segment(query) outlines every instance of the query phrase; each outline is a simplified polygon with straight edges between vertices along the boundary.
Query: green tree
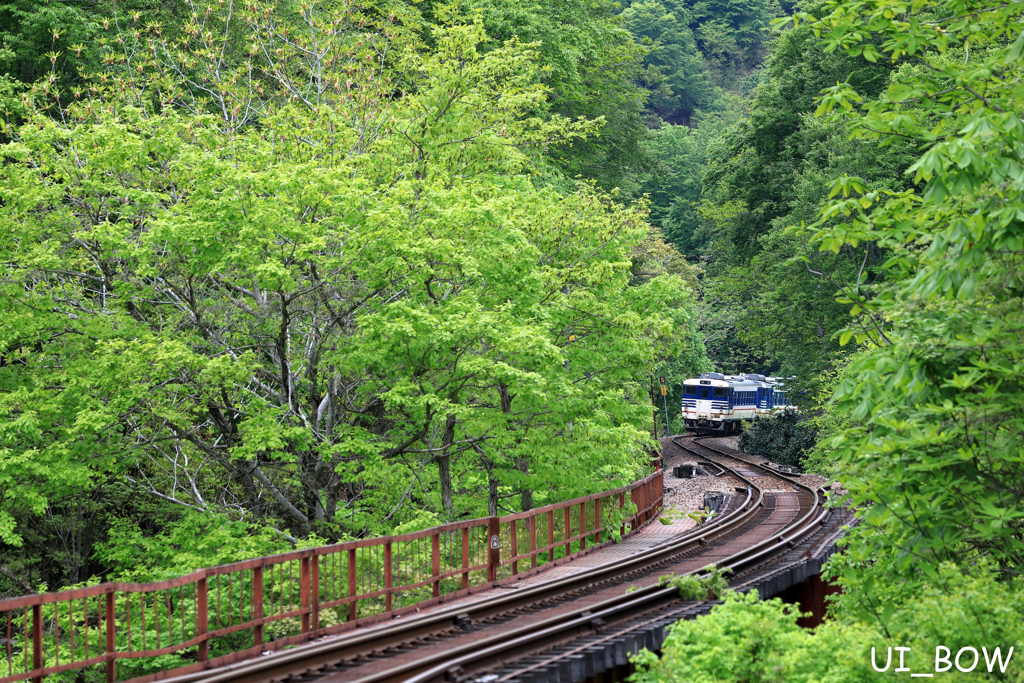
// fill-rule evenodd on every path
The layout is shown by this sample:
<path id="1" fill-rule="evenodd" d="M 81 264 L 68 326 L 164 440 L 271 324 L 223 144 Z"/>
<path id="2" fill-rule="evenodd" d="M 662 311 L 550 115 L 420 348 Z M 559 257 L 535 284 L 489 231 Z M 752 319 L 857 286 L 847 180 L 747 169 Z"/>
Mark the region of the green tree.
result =
<path id="1" fill-rule="evenodd" d="M 616 5 L 609 0 L 563 3 L 544 3 L 527 0 L 502 1 L 472 0 L 463 6 L 468 15 L 481 15 L 488 35 L 498 44 L 511 39 L 535 45 L 540 81 L 547 87 L 547 96 L 542 108 L 550 115 L 590 120 L 598 124 L 597 134 L 551 146 L 543 161 L 554 166 L 549 182 L 561 186 L 565 177 L 595 180 L 604 190 L 620 189 L 628 197 L 636 190 L 634 176 L 650 164 L 642 145 L 647 135 L 644 110 L 647 93 L 636 81 L 641 77 L 646 49 L 640 45 L 615 14 Z"/>
<path id="2" fill-rule="evenodd" d="M 903 155 L 879 155 L 874 146 L 845 144 L 841 126 L 826 126 L 814 119 L 815 99 L 821 90 L 839 81 L 854 83 L 864 93 L 876 93 L 885 87 L 889 66 L 885 64 L 870 64 L 843 54 L 825 51 L 810 28 L 801 26 L 780 35 L 765 66 L 769 78 L 757 90 L 751 103 L 749 120 L 738 126 L 718 148 L 709 166 L 706 184 L 715 191 L 705 194 L 719 202 L 740 201 L 744 209 L 730 227 L 730 236 L 742 257 L 749 259 L 758 251 L 757 239 L 771 230 L 774 221 L 815 202 L 801 183 L 801 175 L 819 170 L 827 173 L 814 190 L 821 201 L 827 197 L 830 172 L 837 168 L 848 170 L 852 162 L 876 183 L 888 183 L 890 189 L 906 189 L 902 173 L 914 160 L 899 147 L 892 150 Z M 823 11 L 816 5 L 807 10 L 812 14 Z"/>
<path id="3" fill-rule="evenodd" d="M 835 395 L 840 408 L 865 425 L 832 440 L 844 463 L 856 502 L 865 507 L 851 558 L 877 561 L 875 531 L 885 529 L 890 567 L 928 573 L 941 561 L 977 554 L 995 558 L 1007 575 L 1016 575 L 1024 557 L 1020 402 L 1022 221 L 1018 213 L 1024 175 L 1020 152 L 1024 130 L 1014 113 L 1024 106 L 1018 86 L 1024 42 L 1020 17 L 1011 9 L 969 2 L 901 8 L 868 3 L 851 11 L 841 3 L 830 4 L 812 29 L 824 36 L 827 47 L 872 63 L 886 58 L 896 66 L 885 91 L 860 93 L 852 83 L 838 84 L 824 91 L 819 113 L 833 112 L 846 120 L 854 137 L 886 146 L 910 138 L 923 151 L 911 168 L 917 188 L 900 191 L 875 189 L 862 177 L 837 178 L 830 202 L 806 234 L 821 251 L 889 249 L 902 275 L 881 289 L 865 289 L 857 278 L 843 288 L 843 300 L 857 317 L 840 341 L 857 340 L 866 349 L 853 360 Z"/>
<path id="4" fill-rule="evenodd" d="M 787 225 L 816 221 L 818 209 L 827 202 L 832 180 L 843 173 L 856 173 L 874 188 L 899 191 L 910 186 L 904 171 L 915 161 L 917 150 L 908 139 L 883 150 L 862 139 L 851 139 L 841 122 L 816 118 L 814 95 L 837 80 L 847 80 L 872 93 L 881 90 L 891 67 L 825 51 L 810 28 L 803 25 L 780 33 L 750 105 L 750 117 L 714 134 L 702 147 L 700 201 L 678 202 L 672 213 L 687 207 L 686 229 L 671 233 L 686 240 L 685 252 L 699 254 L 703 267 L 701 316 L 710 354 L 715 363 L 728 371 L 767 371 L 797 378 L 792 387 L 805 399 L 816 393 L 816 379 L 847 355 L 838 342 L 838 333 L 847 325 L 849 306 L 835 301 L 836 292 L 858 278 L 864 292 L 883 282 L 891 270 L 885 266 L 890 254 L 874 242 L 867 251 L 849 248 L 820 252 L 803 237 L 785 233 Z M 820 3 L 809 6 L 810 13 L 821 13 Z"/>
<path id="5" fill-rule="evenodd" d="M 687 124 L 696 110 L 710 107 L 719 94 L 705 65 L 692 29 L 690 12 L 682 3 L 649 1 L 633 3 L 622 12 L 623 25 L 637 38 L 650 44 L 651 50 L 644 60 L 649 72 L 647 78 L 649 84 L 658 86 L 651 98 L 650 105 L 664 121 Z"/>
<path id="6" fill-rule="evenodd" d="M 99 17 L 84 6 L 50 0 L 31 1 L 21 0 L 8 0 L 0 5 L 0 67 L 0 71 L 16 80 L 27 84 L 52 76 L 64 83 L 80 81 L 79 68 L 97 65 L 95 52 L 85 48 L 94 44 L 100 31 L 95 20 Z"/>
<path id="7" fill-rule="evenodd" d="M 561 193 L 535 183 L 529 172 L 537 150 L 591 133 L 595 124 L 533 115 L 546 101 L 533 51 L 515 41 L 482 52 L 482 22 L 437 28 L 429 51 L 385 17 L 306 7 L 305 26 L 323 50 L 313 56 L 268 5 L 207 19 L 224 33 L 165 42 L 155 28 L 122 37 L 126 50 L 110 55 L 111 70 L 56 121 L 41 113 L 16 129 L 4 155 L 2 338 L 0 456 L 4 462 L 2 539 L 14 547 L 25 541 L 24 525 L 59 503 L 114 477 L 171 505 L 282 530 L 279 535 L 338 537 L 383 533 L 417 520 L 493 514 L 624 483 L 643 469 L 647 422 L 646 368 L 687 344 L 690 291 L 684 278 L 666 270 L 635 281 L 631 254 L 651 234 L 643 207 L 623 207 L 586 182 Z M 232 64 L 208 46 L 238 34 L 253 40 L 252 62 Z M 104 558 L 131 558 L 113 540 L 104 544 Z M 172 528 L 185 530 L 199 518 L 185 515 Z M 151 530 L 171 544 L 181 533 Z M 128 524 L 124 543 L 138 544 Z M 409 87 L 396 97 L 399 78 Z"/>

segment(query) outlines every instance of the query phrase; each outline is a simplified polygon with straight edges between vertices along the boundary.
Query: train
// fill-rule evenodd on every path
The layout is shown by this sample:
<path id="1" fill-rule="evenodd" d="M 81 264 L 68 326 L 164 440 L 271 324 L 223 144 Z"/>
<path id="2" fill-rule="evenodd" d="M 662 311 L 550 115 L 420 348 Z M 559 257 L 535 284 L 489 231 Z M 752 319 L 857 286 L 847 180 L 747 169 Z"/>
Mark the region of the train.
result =
<path id="1" fill-rule="evenodd" d="M 740 433 L 743 422 L 775 414 L 781 411 L 795 409 L 788 402 L 782 378 L 768 377 L 758 374 L 728 375 L 714 372 L 705 372 L 700 377 L 685 380 L 681 412 L 687 431 L 703 434 L 715 434 L 726 435 Z"/>

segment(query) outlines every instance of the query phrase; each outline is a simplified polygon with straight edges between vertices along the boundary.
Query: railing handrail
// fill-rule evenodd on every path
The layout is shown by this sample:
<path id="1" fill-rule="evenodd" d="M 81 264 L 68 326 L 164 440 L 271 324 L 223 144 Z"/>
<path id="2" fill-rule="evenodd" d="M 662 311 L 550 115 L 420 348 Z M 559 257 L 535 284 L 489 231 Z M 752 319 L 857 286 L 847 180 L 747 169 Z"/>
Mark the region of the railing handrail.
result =
<path id="1" fill-rule="evenodd" d="M 106 662 L 108 683 L 116 681 L 116 662 L 179 652 L 198 646 L 197 661 L 170 670 L 183 672 L 202 669 L 392 617 L 510 581 L 570 560 L 610 541 L 610 525 L 636 530 L 651 521 L 662 504 L 663 472 L 659 470 L 629 485 L 517 513 L 449 523 L 405 534 L 362 539 L 292 551 L 200 569 L 178 577 L 145 583 L 114 582 L 0 600 L 0 621 L 6 620 L 6 671 L 0 670 L 0 683 L 28 679 L 41 682 L 42 676 Z M 213 638 L 223 637 L 251 629 L 253 645 L 238 645 L 217 657 L 208 650 Z M 264 643 L 264 627 L 283 626 L 286 620 L 294 620 L 296 635 L 277 635 Z M 623 508 L 627 493 L 637 509 L 628 519 L 609 514 L 609 508 Z M 341 621 L 322 623 L 323 614 L 333 608 Z M 155 680 L 167 675 L 160 672 L 132 680 Z M 19 647 L 12 647 L 14 635 L 20 636 Z M 84 636 L 84 657 L 78 658 Z M 221 605 L 225 598 L 226 620 Z"/>
<path id="2" fill-rule="evenodd" d="M 485 524 L 491 518 L 485 517 L 454 522 L 404 534 L 374 537 L 279 553 L 231 563 L 202 568 L 181 576 L 159 581 L 139 583 L 123 582 L 106 582 L 79 588 L 35 594 L 0 600 L 0 611 L 92 597 L 112 592 L 144 592 L 164 590 L 190 584 L 202 579 L 252 568 L 296 560 L 382 544 L 389 541 L 393 543 L 423 539 L 436 534 Z M 498 517 L 499 523 L 519 520 L 606 497 L 628 492 L 662 475 L 659 470 L 629 485 L 600 493 L 588 495 L 526 511 Z"/>

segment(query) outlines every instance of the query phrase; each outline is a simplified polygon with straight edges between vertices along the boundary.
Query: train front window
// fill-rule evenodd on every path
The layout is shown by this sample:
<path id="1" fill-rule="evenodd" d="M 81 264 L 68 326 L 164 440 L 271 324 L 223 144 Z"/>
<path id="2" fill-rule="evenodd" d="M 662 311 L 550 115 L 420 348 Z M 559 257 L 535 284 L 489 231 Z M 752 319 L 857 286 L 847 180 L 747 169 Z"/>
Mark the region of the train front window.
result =
<path id="1" fill-rule="evenodd" d="M 699 387 L 690 385 L 684 385 L 684 396 L 692 398 L 698 398 Z"/>
<path id="2" fill-rule="evenodd" d="M 716 387 L 712 389 L 712 396 L 715 398 L 728 398 L 728 389 L 723 387 Z"/>
<path id="3" fill-rule="evenodd" d="M 700 398 L 705 399 L 709 398 L 709 389 L 707 388 L 701 388 L 700 391 Z"/>

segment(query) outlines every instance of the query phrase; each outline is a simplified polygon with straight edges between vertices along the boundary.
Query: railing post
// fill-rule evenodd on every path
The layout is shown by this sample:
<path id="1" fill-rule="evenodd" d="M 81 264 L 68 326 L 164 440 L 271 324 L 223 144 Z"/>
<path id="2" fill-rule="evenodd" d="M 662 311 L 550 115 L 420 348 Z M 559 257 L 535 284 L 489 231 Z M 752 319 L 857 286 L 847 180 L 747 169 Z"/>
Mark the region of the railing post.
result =
<path id="1" fill-rule="evenodd" d="M 435 532 L 432 536 L 432 569 L 433 583 L 432 594 L 434 598 L 440 597 L 440 532 Z"/>
<path id="2" fill-rule="evenodd" d="M 631 494 L 637 509 L 635 514 L 636 520 L 634 527 L 638 528 L 643 525 L 643 516 L 644 512 L 643 501 L 643 488 L 642 485 L 634 488 Z"/>
<path id="3" fill-rule="evenodd" d="M 653 500 L 652 482 L 647 482 L 644 487 L 645 515 L 645 522 L 649 523 L 653 518 L 653 509 L 654 498 Z"/>
<path id="4" fill-rule="evenodd" d="M 41 610 L 41 605 L 37 604 L 32 606 L 33 658 L 33 670 L 42 670 L 43 664 L 42 621 Z M 41 674 L 33 678 L 34 683 L 42 683 L 43 678 Z"/>
<path id="5" fill-rule="evenodd" d="M 581 531 L 580 547 L 581 551 L 586 549 L 586 502 L 580 503 L 580 522 L 581 526 L 580 533 Z"/>
<path id="6" fill-rule="evenodd" d="M 264 607 L 263 600 L 264 596 L 263 577 L 263 566 L 255 566 L 253 570 L 252 595 L 252 618 L 258 622 L 254 627 L 254 646 L 261 646 L 263 643 L 263 629 L 262 620 L 264 616 Z"/>
<path id="7" fill-rule="evenodd" d="M 636 519 L 637 517 L 636 528 L 642 526 L 644 522 L 643 488 L 642 485 L 633 489 L 633 494 L 635 498 L 635 503 L 637 507 Z"/>
<path id="8" fill-rule="evenodd" d="M 649 507 L 650 503 L 649 498 L 649 488 L 646 484 L 640 488 L 642 488 L 641 493 L 641 497 L 643 502 L 644 518 L 643 523 L 646 524 L 649 520 Z"/>
<path id="9" fill-rule="evenodd" d="M 499 565 L 500 567 L 500 521 L 498 517 L 490 517 L 488 524 L 488 582 L 493 582 L 497 580 Z"/>
<path id="10" fill-rule="evenodd" d="M 637 493 L 637 488 L 635 487 L 630 489 L 630 496 L 631 502 L 636 508 L 636 510 L 631 517 L 631 526 L 632 530 L 636 530 L 639 527 L 640 515 L 639 495 Z"/>
<path id="11" fill-rule="evenodd" d="M 462 529 L 462 567 L 463 571 L 462 576 L 462 589 L 469 589 L 469 528 L 467 527 Z"/>
<path id="12" fill-rule="evenodd" d="M 390 539 L 385 541 L 384 548 L 384 580 L 385 602 L 385 612 L 392 612 L 392 583 L 393 579 L 392 556 L 392 543 Z"/>
<path id="13" fill-rule="evenodd" d="M 96 635 L 88 649 L 90 653 L 104 653 L 90 660 L 105 662 L 106 683 L 115 683 L 117 678 L 117 646 L 116 593 L 111 583 L 98 590 L 100 594 L 90 592 L 83 600 L 85 627 Z M 587 500 L 579 504 L 580 535 L 572 534 L 571 513 L 576 504 L 562 503 L 565 526 L 565 540 L 556 539 L 555 518 L 556 505 L 547 511 L 547 541 L 548 561 L 555 560 L 555 544 L 564 545 L 566 558 L 572 555 L 571 541 L 579 537 L 581 550 L 585 550 L 588 542 L 599 544 L 611 533 L 611 521 L 605 528 L 602 517 L 602 498 L 595 496 L 593 523 L 588 534 Z M 45 672 L 49 673 L 59 667 L 46 665 L 44 634 L 46 626 L 42 614 L 42 604 L 33 604 L 31 608 L 31 637 L 29 631 L 28 607 L 18 617 L 18 630 L 24 630 L 24 648 L 18 652 L 19 668 L 23 662 L 26 669 L 20 676 L 42 683 Z M 320 613 L 321 581 L 318 553 L 325 550 L 312 550 L 296 554 L 300 556 L 300 608 L 302 616 L 301 631 L 312 639 L 321 629 Z M 663 469 L 628 487 L 601 495 L 609 495 L 605 508 L 614 507 L 614 496 L 618 494 L 620 511 L 624 509 L 626 491 L 637 505 L 637 514 L 633 515 L 634 528 L 650 522 L 664 507 L 664 489 Z M 195 626 L 193 642 L 197 645 L 196 661 L 201 668 L 207 668 L 210 660 L 210 640 L 224 632 L 220 629 L 219 617 L 215 617 L 211 628 L 209 577 L 227 569 L 209 569 L 201 572 L 195 582 Z M 455 558 L 450 556 L 456 552 L 454 531 L 443 531 L 454 534 L 446 542 L 443 574 L 441 563 L 441 526 L 425 533 L 431 534 L 431 582 L 433 598 L 440 598 L 442 578 L 458 574 L 453 565 Z M 261 650 L 264 643 L 265 597 L 264 566 L 254 566 L 252 570 L 252 591 L 249 624 L 253 627 L 254 647 Z M 502 559 L 500 541 L 502 518 L 490 517 L 487 524 L 487 579 L 491 584 L 499 580 Z M 396 564 L 393 552 L 393 539 L 389 538 L 361 542 L 375 545 L 383 540 L 385 612 L 394 612 L 395 576 Z M 471 537 L 480 526 L 460 526 L 462 533 L 462 588 L 469 589 L 471 570 L 481 569 L 477 546 L 473 546 Z M 357 599 L 358 582 L 357 547 L 349 547 L 348 552 L 348 585 L 349 619 L 354 622 L 358 618 Z M 539 513 L 531 510 L 526 517 L 531 569 L 540 565 L 537 532 Z M 176 629 L 171 608 L 171 594 L 167 590 L 166 618 L 162 627 L 159 620 L 165 611 L 159 600 L 152 605 L 154 626 L 158 635 L 161 628 L 169 635 Z M 518 576 L 520 556 L 518 520 L 510 518 L 511 575 Z M 132 627 L 131 602 L 126 600 L 122 630 L 129 635 Z M 323 597 L 329 599 L 335 596 L 335 580 L 340 582 L 341 576 L 327 579 Z M 375 592 L 379 586 L 376 562 L 372 562 L 374 577 L 364 586 Z M 236 594 L 242 587 L 235 583 L 236 598 L 232 599 L 232 583 L 229 579 L 227 600 L 230 605 L 243 598 Z M 60 632 L 53 636 L 52 652 L 58 652 Z M 220 611 L 220 585 L 214 591 L 216 600 L 215 611 Z M 28 637 L 32 639 L 31 669 L 28 669 Z M 181 617 L 182 637 L 186 639 L 185 614 L 183 610 Z M 279 618 L 272 598 L 270 607 L 271 619 Z M 149 607 L 141 601 L 139 617 L 144 618 Z M 425 572 L 421 568 L 415 572 L 417 583 L 421 582 Z M 80 664 L 82 660 L 73 661 L 60 667 L 70 669 Z M 417 544 L 415 552 L 417 558 L 422 559 L 423 546 Z M 404 576 L 399 574 L 399 592 L 405 588 Z M 144 638 L 142 650 L 125 654 L 144 654 L 147 648 Z M 232 630 L 231 613 L 228 613 L 228 630 Z M 610 509 L 605 509 L 610 521 L 614 516 Z M 76 623 L 72 617 L 69 628 L 74 630 Z M 398 569 L 402 569 L 400 547 Z M 623 533 L 627 522 L 620 520 Z M 101 634 L 105 634 L 105 642 L 101 642 Z M 334 576 L 334 571 L 328 571 L 328 576 Z M 96 604 L 92 604 L 92 597 L 96 597 Z M 271 573 L 271 585 L 275 581 Z M 294 603 L 289 601 L 289 610 Z M 160 649 L 159 640 L 155 646 Z M 282 596 L 281 611 L 284 604 Z M 9 621 L 9 640 L 11 625 Z"/>
<path id="14" fill-rule="evenodd" d="M 196 587 L 197 617 L 197 636 L 202 638 L 198 645 L 198 661 L 205 664 L 208 660 L 209 644 L 207 638 L 205 637 L 208 632 L 208 581 L 205 576 L 197 581 Z"/>
<path id="15" fill-rule="evenodd" d="M 302 557 L 300 564 L 300 607 L 302 611 L 301 626 L 301 633 L 305 634 L 310 632 L 310 616 L 309 612 L 310 604 L 310 583 L 311 563 L 309 557 Z"/>
<path id="16" fill-rule="evenodd" d="M 536 515 L 531 515 L 529 518 L 529 536 L 531 560 L 531 568 L 537 568 L 537 550 L 536 527 Z"/>
<path id="17" fill-rule="evenodd" d="M 656 508 L 657 498 L 655 490 L 656 488 L 656 479 L 652 479 L 648 484 L 647 488 L 648 506 L 649 511 L 648 520 L 653 520 L 656 513 Z"/>
<path id="18" fill-rule="evenodd" d="M 554 532 L 554 511 L 550 510 L 548 513 L 548 563 L 555 561 Z"/>
<path id="19" fill-rule="evenodd" d="M 512 575 L 518 575 L 518 563 L 517 524 L 515 519 L 512 519 L 510 523 L 511 556 L 512 566 Z"/>
<path id="20" fill-rule="evenodd" d="M 319 630 L 320 626 L 319 604 L 320 590 L 319 556 L 314 553 L 310 560 L 311 566 L 310 598 L 311 602 L 311 630 L 314 635 Z"/>
<path id="21" fill-rule="evenodd" d="M 565 557 L 568 558 L 571 553 L 571 543 L 569 540 L 571 536 L 570 506 L 566 505 L 563 509 L 564 511 L 565 533 Z"/>
<path id="22" fill-rule="evenodd" d="M 643 502 L 643 525 L 650 521 L 649 514 L 649 506 L 650 502 L 649 497 L 649 483 L 645 483 L 641 488 L 641 498 Z"/>
<path id="23" fill-rule="evenodd" d="M 624 507 L 624 502 L 625 494 L 620 492 L 619 497 L 619 504 L 620 512 Z M 624 537 L 626 533 L 625 529 L 625 525 L 623 522 L 620 526 L 620 537 Z"/>
<path id="24" fill-rule="evenodd" d="M 647 523 L 647 486 L 640 484 L 636 489 L 638 502 L 637 503 L 637 507 L 641 516 L 637 521 L 637 526 L 642 526 Z"/>
<path id="25" fill-rule="evenodd" d="M 642 513 L 641 524 L 645 524 L 648 520 L 648 489 L 647 482 L 639 487 L 640 497 L 642 505 L 641 509 Z"/>
<path id="26" fill-rule="evenodd" d="M 357 590 L 357 567 L 356 548 L 351 548 L 348 552 L 348 596 L 351 600 L 349 607 L 349 621 L 357 621 L 357 601 L 355 598 Z"/>
<path id="27" fill-rule="evenodd" d="M 107 683 L 114 683 L 116 679 L 116 661 L 114 657 L 116 651 L 115 630 L 115 593 L 111 590 L 106 593 L 105 615 L 106 625 L 106 651 L 108 658 L 106 662 L 106 677 Z"/>

